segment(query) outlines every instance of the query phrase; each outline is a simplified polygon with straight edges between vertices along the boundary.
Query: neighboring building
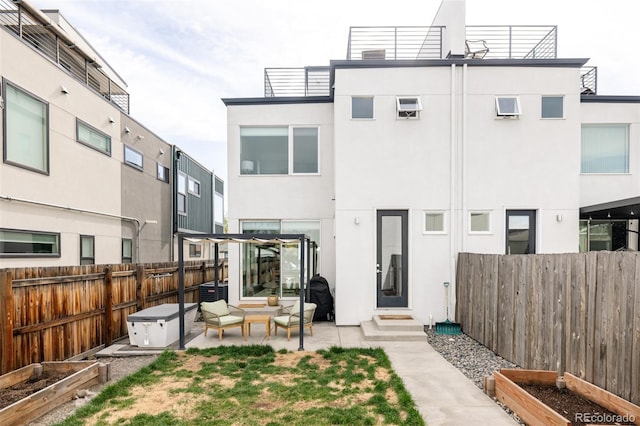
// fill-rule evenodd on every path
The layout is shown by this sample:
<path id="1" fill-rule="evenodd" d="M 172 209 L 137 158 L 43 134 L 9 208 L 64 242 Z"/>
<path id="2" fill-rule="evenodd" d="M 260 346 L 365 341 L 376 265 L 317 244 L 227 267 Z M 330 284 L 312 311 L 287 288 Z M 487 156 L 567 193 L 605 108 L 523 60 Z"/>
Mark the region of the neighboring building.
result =
<path id="1" fill-rule="evenodd" d="M 2 162 L 0 166 L 0 267 L 156 262 L 177 259 L 173 242 L 174 231 L 173 206 L 179 195 L 174 192 L 174 147 L 129 116 L 129 98 L 124 81 L 72 26 L 56 11 L 38 11 L 26 1 L 2 1 L 0 16 L 0 74 L 2 78 Z M 212 230 L 214 225 L 213 212 L 213 172 L 204 172 L 203 185 L 208 188 L 201 199 L 202 209 L 207 209 L 197 223 L 184 225 L 188 231 Z"/>
<path id="2" fill-rule="evenodd" d="M 582 223 L 587 206 L 640 196 L 640 160 L 629 160 L 639 145 L 640 98 L 628 97 L 601 97 L 596 94 L 596 68 L 585 68 L 586 59 L 558 59 L 555 27 L 466 27 L 464 0 L 444 0 L 431 27 L 351 28 L 347 59 L 332 61 L 328 67 L 308 67 L 295 70 L 265 69 L 265 97 L 222 99 L 227 104 L 229 189 L 228 227 L 231 233 L 305 232 L 317 243 L 317 271 L 328 279 L 335 292 L 336 324 L 354 326 L 376 314 L 411 314 L 424 323 L 443 320 L 455 311 L 456 256 L 460 252 L 505 253 L 509 254 L 578 252 L 581 232 L 589 229 L 607 232 L 601 225 Z M 230 301 L 265 298 L 272 287 L 286 300 L 297 269 L 297 255 L 285 246 L 246 245 L 240 248 L 229 247 L 230 283 L 240 282 L 239 288 L 229 290 Z M 619 217 L 628 228 L 637 229 L 637 221 L 628 213 Z M 626 238 L 626 247 L 637 250 L 637 238 Z"/>

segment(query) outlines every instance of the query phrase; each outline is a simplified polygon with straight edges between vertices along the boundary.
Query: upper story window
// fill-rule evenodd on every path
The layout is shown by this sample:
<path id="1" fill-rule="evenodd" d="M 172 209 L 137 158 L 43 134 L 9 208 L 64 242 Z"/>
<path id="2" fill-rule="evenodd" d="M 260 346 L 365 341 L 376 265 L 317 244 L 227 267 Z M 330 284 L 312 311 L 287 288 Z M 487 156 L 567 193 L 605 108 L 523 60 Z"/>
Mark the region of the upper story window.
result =
<path id="1" fill-rule="evenodd" d="M 169 169 L 163 165 L 159 163 L 157 163 L 157 179 L 167 183 L 169 182 Z"/>
<path id="2" fill-rule="evenodd" d="M 419 118 L 422 107 L 420 99 L 417 97 L 396 97 L 397 115 L 398 118 Z"/>
<path id="3" fill-rule="evenodd" d="M 542 96 L 541 101 L 541 118 L 546 119 L 554 119 L 552 118 L 560 119 L 564 118 L 564 112 L 563 108 L 564 100 L 564 96 Z"/>
<path id="4" fill-rule="evenodd" d="M 200 197 L 201 193 L 201 187 L 200 182 L 189 176 L 188 179 L 188 192 L 196 196 Z"/>
<path id="5" fill-rule="evenodd" d="M 497 116 L 504 117 L 518 117 L 521 113 L 521 108 L 519 98 L 518 96 L 498 96 L 495 98 L 496 108 L 496 112 Z"/>
<path id="6" fill-rule="evenodd" d="M 78 119 L 77 118 L 76 123 L 77 141 L 99 151 L 108 155 L 111 155 L 111 138 L 103 132 L 101 132 Z"/>
<path id="7" fill-rule="evenodd" d="M 177 207 L 177 211 L 182 214 L 186 214 L 187 208 L 187 196 L 186 198 L 187 190 L 187 177 L 185 173 L 179 171 L 178 176 L 178 182 Z"/>
<path id="8" fill-rule="evenodd" d="M 0 229 L 0 257 L 60 257 L 60 234 L 8 229 Z"/>
<path id="9" fill-rule="evenodd" d="M 124 144 L 124 157 L 125 163 L 134 167 L 140 170 L 143 170 L 143 157 L 142 153 Z"/>
<path id="10" fill-rule="evenodd" d="M 5 108 L 4 108 L 5 134 L 3 150 L 5 163 L 11 164 L 30 169 L 45 174 L 49 174 L 48 104 L 32 95 L 25 92 L 5 81 L 4 90 Z"/>
<path id="11" fill-rule="evenodd" d="M 374 119 L 374 97 L 351 97 L 351 119 Z"/>
<path id="12" fill-rule="evenodd" d="M 589 174 L 594 173 L 629 173 L 629 126 L 626 124 L 583 124 L 581 131 L 581 173 Z"/>
<path id="13" fill-rule="evenodd" d="M 241 175 L 256 174 L 298 174 L 319 173 L 319 139 L 317 127 L 241 127 L 240 132 L 240 171 Z"/>
<path id="14" fill-rule="evenodd" d="M 200 244 L 189 244 L 189 257 L 193 257 L 198 258 L 202 257 L 202 245 Z"/>

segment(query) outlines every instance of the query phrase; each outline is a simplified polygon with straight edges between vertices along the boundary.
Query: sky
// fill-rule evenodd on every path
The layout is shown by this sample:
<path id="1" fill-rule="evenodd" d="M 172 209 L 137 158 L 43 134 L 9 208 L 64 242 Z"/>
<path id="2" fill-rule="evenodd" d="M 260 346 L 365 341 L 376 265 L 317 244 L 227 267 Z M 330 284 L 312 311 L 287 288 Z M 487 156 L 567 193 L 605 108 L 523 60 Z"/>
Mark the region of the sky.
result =
<path id="1" fill-rule="evenodd" d="M 130 98 L 130 115 L 170 144 L 174 144 L 226 181 L 226 109 L 220 98 L 263 97 L 263 69 L 271 67 L 301 67 L 309 65 L 328 65 L 331 59 L 345 59 L 350 26 L 430 26 L 441 0 L 317 0 L 28 0 L 39 9 L 57 9 L 84 37 L 125 81 Z M 640 95 L 640 37 L 637 32 L 640 0 L 466 0 L 466 25 L 558 25 L 558 58 L 590 58 L 589 65 L 598 67 L 598 95 Z"/>

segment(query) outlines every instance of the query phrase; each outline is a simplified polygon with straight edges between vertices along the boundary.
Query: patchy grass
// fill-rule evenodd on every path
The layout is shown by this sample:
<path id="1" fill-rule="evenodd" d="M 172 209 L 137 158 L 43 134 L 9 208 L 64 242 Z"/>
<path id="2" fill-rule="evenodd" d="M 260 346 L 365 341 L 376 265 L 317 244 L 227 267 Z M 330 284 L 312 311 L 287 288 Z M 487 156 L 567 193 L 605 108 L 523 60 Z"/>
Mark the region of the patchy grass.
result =
<path id="1" fill-rule="evenodd" d="M 347 349 L 334 347 L 316 352 L 290 352 L 283 350 L 276 352 L 269 346 L 248 346 L 231 346 L 206 349 L 190 349 L 185 352 L 165 352 L 150 365 L 106 388 L 96 397 L 61 424 L 66 426 L 77 425 L 161 425 L 258 425 L 262 426 L 295 425 L 425 425 L 401 380 L 391 368 L 390 361 L 382 349 Z"/>

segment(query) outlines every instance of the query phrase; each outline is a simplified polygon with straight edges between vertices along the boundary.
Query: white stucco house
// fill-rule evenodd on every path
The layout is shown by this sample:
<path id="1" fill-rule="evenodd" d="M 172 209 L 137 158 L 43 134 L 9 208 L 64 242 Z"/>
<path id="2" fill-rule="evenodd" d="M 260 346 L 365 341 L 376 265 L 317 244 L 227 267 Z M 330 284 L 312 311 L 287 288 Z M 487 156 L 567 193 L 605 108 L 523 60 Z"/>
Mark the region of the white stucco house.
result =
<path id="1" fill-rule="evenodd" d="M 441 320 L 455 312 L 455 276 L 458 252 L 513 254 L 577 252 L 592 249 L 615 249 L 622 239 L 626 249 L 637 249 L 635 214 L 640 213 L 640 135 L 640 97 L 596 95 L 596 68 L 585 68 L 588 58 L 557 58 L 557 29 L 552 26 L 528 27 L 466 27 L 464 0 L 444 0 L 431 27 L 351 28 L 347 59 L 331 61 L 330 66 L 265 70 L 265 95 L 257 98 L 225 98 L 228 121 L 228 228 L 230 233 L 306 233 L 318 244 L 314 256 L 318 273 L 327 278 L 334 292 L 336 325 L 357 325 L 377 314 L 408 314 L 425 324 Z M 229 249 L 230 303 L 263 299 L 273 291 L 285 299 L 295 297 L 297 250 L 283 245 L 260 246 L 247 244 Z"/>

